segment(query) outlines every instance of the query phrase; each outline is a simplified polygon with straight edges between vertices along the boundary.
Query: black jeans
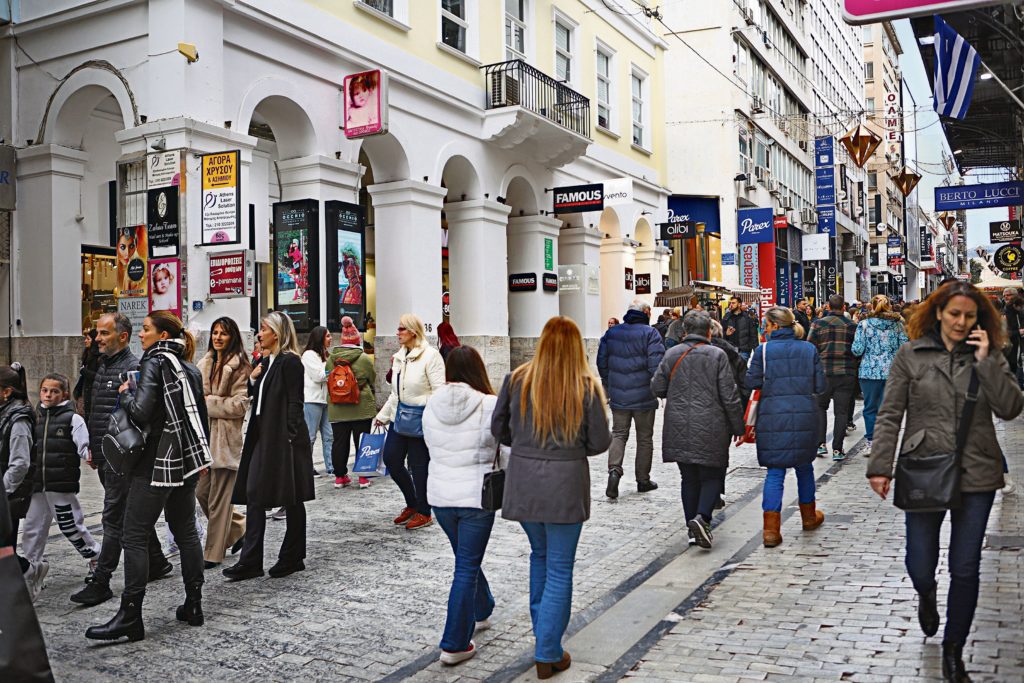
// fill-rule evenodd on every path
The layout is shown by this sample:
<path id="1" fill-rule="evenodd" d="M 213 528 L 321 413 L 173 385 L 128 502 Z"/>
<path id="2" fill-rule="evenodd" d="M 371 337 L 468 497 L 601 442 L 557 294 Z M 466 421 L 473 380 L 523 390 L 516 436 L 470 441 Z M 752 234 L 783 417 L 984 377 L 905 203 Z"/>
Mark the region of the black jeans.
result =
<path id="1" fill-rule="evenodd" d="M 292 505 L 284 506 L 286 513 L 286 532 L 279 552 L 278 561 L 282 564 L 294 564 L 306 558 L 306 514 L 304 503 L 300 502 Z M 266 525 L 266 514 L 264 506 L 249 504 L 247 507 L 245 535 L 238 565 L 262 569 L 264 552 L 264 540 Z"/>
<path id="2" fill-rule="evenodd" d="M 348 475 L 348 467 L 347 463 L 350 455 L 350 444 L 354 444 L 355 450 L 358 454 L 359 442 L 362 434 L 371 431 L 371 419 L 344 421 L 331 423 L 333 438 L 331 457 L 336 477 L 343 477 Z"/>
<path id="3" fill-rule="evenodd" d="M 195 520 L 197 475 L 192 475 L 180 487 L 158 487 L 151 485 L 149 477 L 132 477 L 125 510 L 123 543 L 125 556 L 125 585 L 123 597 L 141 599 L 145 592 L 149 571 L 150 554 L 149 547 L 150 537 L 162 511 L 179 549 L 183 581 L 186 587 L 201 586 L 204 580 L 203 549 L 199 542 Z"/>
<path id="4" fill-rule="evenodd" d="M 962 507 L 951 512 L 951 532 L 948 554 L 950 585 L 947 601 L 947 617 L 943 642 L 965 645 L 972 623 L 979 594 L 981 552 L 990 511 L 994 500 L 995 492 L 962 494 Z M 906 525 L 907 538 L 905 564 L 917 593 L 925 593 L 936 587 L 935 573 L 938 565 L 940 548 L 940 532 L 946 511 L 936 512 L 906 512 Z"/>
<path id="5" fill-rule="evenodd" d="M 104 501 L 102 515 L 103 536 L 101 544 L 101 551 L 97 559 L 97 567 L 95 571 L 95 580 L 102 584 L 109 584 L 112 574 L 117 568 L 122 550 L 122 539 L 127 503 L 132 482 L 131 478 L 117 474 L 104 462 L 97 471 L 104 489 Z M 154 520 L 148 531 L 148 553 L 149 563 L 163 567 L 167 561 L 156 533 Z"/>
<path id="6" fill-rule="evenodd" d="M 726 468 L 700 465 L 677 463 L 681 476 L 681 496 L 686 522 L 694 519 L 698 514 L 708 521 L 712 518 L 714 507 L 723 491 Z"/>
<path id="7" fill-rule="evenodd" d="M 823 443 L 827 432 L 827 411 L 830 403 L 834 401 L 833 411 L 834 418 L 832 450 L 843 451 L 846 428 L 850 421 L 851 411 L 851 405 L 856 388 L 857 380 L 854 375 L 847 376 L 825 376 L 826 388 L 824 392 L 818 396 L 819 414 L 819 430 L 820 438 Z"/>
<path id="8" fill-rule="evenodd" d="M 427 501 L 427 485 L 429 461 L 429 452 L 423 438 L 403 436 L 391 429 L 388 433 L 384 448 L 384 459 L 393 480 L 400 489 L 405 499 L 406 507 L 415 508 L 417 512 L 427 516 L 431 516 L 431 507 Z M 408 470 L 405 463 L 408 455 Z"/>

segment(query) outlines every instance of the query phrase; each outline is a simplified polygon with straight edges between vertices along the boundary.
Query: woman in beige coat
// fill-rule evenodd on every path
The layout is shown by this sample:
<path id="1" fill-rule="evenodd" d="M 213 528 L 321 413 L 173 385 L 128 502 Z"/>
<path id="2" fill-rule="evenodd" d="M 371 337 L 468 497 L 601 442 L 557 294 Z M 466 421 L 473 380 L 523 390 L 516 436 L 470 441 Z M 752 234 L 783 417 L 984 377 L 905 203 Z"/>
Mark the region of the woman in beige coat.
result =
<path id="1" fill-rule="evenodd" d="M 244 417 L 248 407 L 247 382 L 251 369 L 238 327 L 232 319 L 223 316 L 212 325 L 210 350 L 197 365 L 201 372 L 210 425 L 210 448 L 213 458 L 212 468 L 201 477 L 197 487 L 197 498 L 209 521 L 204 555 L 207 569 L 215 567 L 223 561 L 228 547 L 235 553 L 245 531 L 245 516 L 235 511 L 230 503 L 241 456 L 243 437 L 242 430 Z"/>

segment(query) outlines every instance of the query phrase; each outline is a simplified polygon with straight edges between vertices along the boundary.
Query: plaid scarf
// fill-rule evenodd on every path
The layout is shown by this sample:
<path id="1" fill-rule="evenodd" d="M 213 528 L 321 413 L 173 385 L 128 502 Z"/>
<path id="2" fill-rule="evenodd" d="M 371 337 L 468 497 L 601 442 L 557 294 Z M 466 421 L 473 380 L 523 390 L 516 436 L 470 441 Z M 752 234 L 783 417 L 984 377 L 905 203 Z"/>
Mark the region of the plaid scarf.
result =
<path id="1" fill-rule="evenodd" d="M 182 486 L 185 479 L 210 465 L 211 454 L 193 391 L 179 359 L 184 344 L 179 340 L 172 339 L 157 342 L 153 351 L 164 360 L 160 364 L 164 388 L 165 424 L 159 441 L 151 485 L 162 487 L 173 487 Z"/>

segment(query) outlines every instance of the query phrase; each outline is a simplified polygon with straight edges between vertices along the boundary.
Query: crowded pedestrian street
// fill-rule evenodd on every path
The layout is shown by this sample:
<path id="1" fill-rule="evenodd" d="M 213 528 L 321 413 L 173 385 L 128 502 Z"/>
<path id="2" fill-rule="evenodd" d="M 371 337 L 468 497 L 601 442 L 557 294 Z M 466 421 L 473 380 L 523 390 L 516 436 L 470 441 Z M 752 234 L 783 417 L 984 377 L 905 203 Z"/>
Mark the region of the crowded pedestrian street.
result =
<path id="1" fill-rule="evenodd" d="M 564 642 L 575 663 L 559 680 L 732 681 L 765 680 L 926 683 L 940 678 L 937 638 L 924 639 L 916 622 L 916 596 L 903 566 L 902 512 L 872 494 L 865 477 L 863 426 L 858 405 L 858 430 L 847 437 L 848 460 L 817 459 L 815 469 L 825 524 L 813 532 L 801 532 L 793 491 L 785 500 L 782 546 L 762 548 L 760 494 L 764 475 L 751 444 L 733 449 L 726 485 L 726 506 L 715 517 L 715 546 L 710 552 L 687 546 L 676 467 L 659 462 L 660 438 L 656 436 L 653 492 L 638 495 L 628 468 L 616 502 L 599 495 L 606 479 L 604 456 L 589 459 L 594 491 L 592 515 L 581 537 L 576 565 L 573 616 Z M 36 605 L 57 681 L 149 681 L 165 679 L 162 662 L 172 664 L 176 681 L 403 681 L 534 681 L 531 628 L 527 597 L 529 544 L 518 525 L 497 519 L 484 563 L 496 603 L 491 628 L 475 636 L 480 654 L 453 670 L 437 662 L 437 638 L 443 625 L 453 553 L 439 526 L 411 533 L 390 523 L 390 512 L 401 504 L 400 492 L 385 479 L 366 489 L 332 489 L 330 479 L 317 479 L 317 500 L 307 504 L 309 548 L 305 571 L 282 579 L 228 583 L 216 572 L 208 572 L 203 602 L 207 621 L 201 633 L 174 620 L 181 589 L 176 571 L 149 586 L 145 609 L 147 640 L 110 647 L 81 638 L 85 628 L 105 618 L 109 604 L 85 610 L 68 602 L 68 595 L 81 588 L 81 562 L 54 526 L 49 552 L 50 572 Z M 1024 611 L 1024 496 L 997 494 L 982 555 L 980 600 L 967 650 L 973 680 L 1003 683 L 1024 680 L 1024 634 L 1019 627 Z M 1024 421 L 997 422 L 998 435 L 1013 472 L 1024 472 Z M 88 526 L 98 533 L 102 493 L 93 475 L 84 475 L 82 499 Z M 283 522 L 268 522 L 268 543 L 275 544 L 283 533 Z M 949 575 L 943 558 L 939 573 L 940 596 L 945 594 Z M 627 463 L 635 453 L 632 439 L 627 449 Z"/>

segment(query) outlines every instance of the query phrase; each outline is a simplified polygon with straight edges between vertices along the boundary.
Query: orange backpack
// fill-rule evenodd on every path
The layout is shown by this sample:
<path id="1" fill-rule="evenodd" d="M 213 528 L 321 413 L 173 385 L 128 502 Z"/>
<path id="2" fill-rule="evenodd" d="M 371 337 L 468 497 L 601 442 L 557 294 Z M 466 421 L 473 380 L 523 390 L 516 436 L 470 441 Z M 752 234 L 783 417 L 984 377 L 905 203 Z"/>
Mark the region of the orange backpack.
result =
<path id="1" fill-rule="evenodd" d="M 338 359 L 328 378 L 328 389 L 330 402 L 334 404 L 360 404 L 360 392 L 357 379 L 348 361 Z"/>

